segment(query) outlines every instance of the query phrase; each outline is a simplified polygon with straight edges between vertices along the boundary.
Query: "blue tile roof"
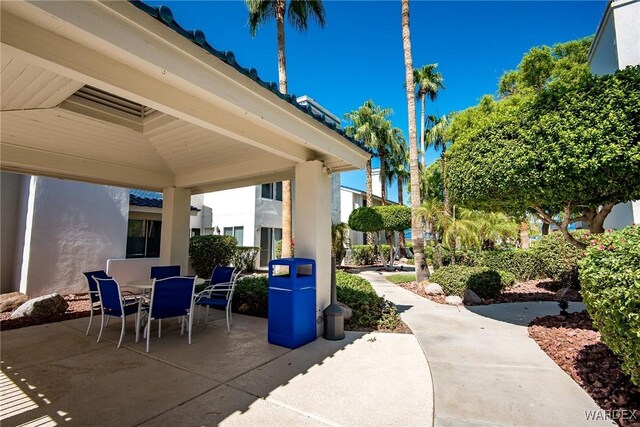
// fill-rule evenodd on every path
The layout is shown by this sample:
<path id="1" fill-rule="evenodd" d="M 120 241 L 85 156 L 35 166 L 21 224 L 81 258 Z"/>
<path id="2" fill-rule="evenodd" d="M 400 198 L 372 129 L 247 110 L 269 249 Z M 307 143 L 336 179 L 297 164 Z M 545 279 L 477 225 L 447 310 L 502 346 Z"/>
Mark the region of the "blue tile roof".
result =
<path id="1" fill-rule="evenodd" d="M 147 207 L 154 208 L 163 208 L 163 197 L 162 193 L 150 191 L 135 189 L 130 189 L 130 197 L 129 204 L 133 206 Z M 199 211 L 201 210 L 191 205 L 191 211 Z"/>
<path id="2" fill-rule="evenodd" d="M 198 29 L 194 30 L 185 30 L 174 18 L 171 10 L 168 6 L 152 7 L 139 0 L 130 0 L 130 3 L 158 20 L 185 38 L 198 45 L 204 50 L 232 67 L 242 74 L 250 78 L 264 88 L 269 90 L 282 99 L 288 102 L 342 136 L 352 143 L 370 154 L 374 154 L 372 150 L 367 147 L 361 142 L 346 134 L 344 130 L 337 126 L 335 122 L 323 114 L 315 114 L 310 105 L 303 105 L 298 103 L 296 95 L 290 94 L 284 94 L 279 91 L 276 83 L 263 81 L 259 76 L 256 68 L 246 68 L 237 63 L 233 51 L 219 51 L 209 44 L 203 31 Z"/>

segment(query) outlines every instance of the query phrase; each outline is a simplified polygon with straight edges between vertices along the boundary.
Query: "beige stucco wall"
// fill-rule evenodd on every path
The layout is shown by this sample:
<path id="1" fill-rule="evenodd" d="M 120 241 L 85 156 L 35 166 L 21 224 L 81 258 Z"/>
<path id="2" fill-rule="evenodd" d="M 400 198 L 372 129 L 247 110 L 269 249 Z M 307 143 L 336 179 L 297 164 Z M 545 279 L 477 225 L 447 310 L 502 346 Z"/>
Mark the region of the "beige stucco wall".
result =
<path id="1" fill-rule="evenodd" d="M 0 292 L 4 293 L 19 290 L 19 276 L 21 265 L 17 263 L 16 255 L 22 248 L 24 236 L 24 215 L 26 211 L 24 194 L 28 194 L 29 176 L 9 173 L 0 173 L 0 210 L 0 240 L 1 244 L 0 251 L 0 265 L 1 269 L 0 282 Z"/>

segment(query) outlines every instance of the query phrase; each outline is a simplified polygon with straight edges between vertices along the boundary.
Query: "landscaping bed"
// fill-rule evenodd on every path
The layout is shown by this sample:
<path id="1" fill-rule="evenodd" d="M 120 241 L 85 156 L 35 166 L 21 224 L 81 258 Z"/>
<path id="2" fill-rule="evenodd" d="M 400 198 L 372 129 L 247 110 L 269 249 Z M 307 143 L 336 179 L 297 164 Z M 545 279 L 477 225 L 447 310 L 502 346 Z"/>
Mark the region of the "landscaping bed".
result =
<path id="1" fill-rule="evenodd" d="M 600 333 L 594 329 L 590 318 L 586 311 L 567 315 L 545 316 L 534 319 L 529 326 L 529 336 L 537 342 L 539 346 L 597 402 L 602 409 L 618 416 L 616 420 L 619 425 L 627 427 L 640 427 L 640 389 L 631 383 L 629 377 L 622 372 L 620 359 L 601 342 Z M 635 419 L 631 414 L 635 411 Z M 627 414 L 624 418 L 620 414 Z"/>
<path id="2" fill-rule="evenodd" d="M 63 295 L 63 297 L 68 305 L 67 310 L 63 313 L 51 316 L 41 317 L 23 317 L 15 319 L 10 319 L 11 312 L 0 313 L 0 331 L 9 330 L 24 327 L 56 322 L 84 317 L 88 317 L 90 313 L 90 301 L 87 294 L 80 295 L 76 294 Z"/>

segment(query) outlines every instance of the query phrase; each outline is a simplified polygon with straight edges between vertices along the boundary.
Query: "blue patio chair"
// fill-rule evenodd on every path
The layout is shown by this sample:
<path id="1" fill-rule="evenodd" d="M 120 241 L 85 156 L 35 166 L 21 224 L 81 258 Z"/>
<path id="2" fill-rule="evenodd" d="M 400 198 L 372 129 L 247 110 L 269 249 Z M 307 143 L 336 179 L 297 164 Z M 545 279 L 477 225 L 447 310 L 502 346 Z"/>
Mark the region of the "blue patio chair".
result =
<path id="1" fill-rule="evenodd" d="M 149 352 L 151 329 L 152 320 L 158 320 L 158 337 L 161 338 L 161 320 L 167 318 L 178 317 L 182 318 L 181 327 L 181 335 L 183 335 L 185 323 L 184 318 L 186 315 L 188 322 L 188 343 L 191 344 L 192 320 L 193 306 L 196 277 L 171 277 L 154 281 L 150 302 L 148 309 L 148 317 L 145 331 L 146 341 L 146 352 Z M 136 342 L 138 339 L 138 332 L 136 335 Z"/>
<path id="2" fill-rule="evenodd" d="M 121 332 L 117 347 L 120 348 L 125 330 L 126 316 L 132 315 L 136 315 L 136 335 L 139 328 L 139 319 L 140 303 L 139 299 L 128 300 L 123 298 L 121 293 L 120 286 L 113 278 L 100 278 L 96 276 L 92 276 L 97 284 L 101 307 L 101 311 L 102 315 L 100 332 L 97 341 L 99 343 L 105 324 L 105 317 L 121 317 Z"/>
<path id="3" fill-rule="evenodd" d="M 181 265 L 171 265 L 169 266 L 152 266 L 150 276 L 151 279 L 163 279 L 171 277 L 176 277 L 181 275 Z"/>
<path id="4" fill-rule="evenodd" d="M 98 285 L 94 277 L 102 279 L 108 279 L 110 278 L 103 269 L 97 271 L 83 272 L 87 282 L 88 288 L 88 293 L 90 301 L 90 318 L 86 333 L 87 336 L 91 327 L 95 308 L 100 308 L 95 306 L 100 303 L 100 298 L 98 289 Z"/>
<path id="5" fill-rule="evenodd" d="M 196 295 L 195 300 L 195 304 L 199 306 L 206 306 L 207 309 L 205 319 L 205 325 L 208 320 L 208 311 L 209 307 L 220 308 L 225 310 L 227 327 L 229 333 L 232 322 L 231 305 L 237 279 L 239 276 L 240 272 L 236 273 L 234 267 L 217 267 L 212 274 L 212 284 Z M 222 277 L 222 271 L 219 272 L 219 276 L 215 274 L 218 269 L 224 269 L 227 274 L 231 268 L 231 274 L 223 277 L 229 277 L 230 281 L 213 283 L 215 275 L 217 280 Z"/>

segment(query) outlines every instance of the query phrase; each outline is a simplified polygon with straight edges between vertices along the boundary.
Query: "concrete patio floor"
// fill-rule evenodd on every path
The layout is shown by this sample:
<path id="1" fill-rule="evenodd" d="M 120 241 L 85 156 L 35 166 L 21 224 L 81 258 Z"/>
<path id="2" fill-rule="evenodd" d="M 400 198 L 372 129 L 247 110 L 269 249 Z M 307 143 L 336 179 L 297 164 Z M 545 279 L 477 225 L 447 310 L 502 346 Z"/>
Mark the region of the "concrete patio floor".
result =
<path id="1" fill-rule="evenodd" d="M 122 348 L 115 348 L 120 328 L 119 319 L 112 319 L 101 343 L 96 343 L 97 324 L 89 337 L 84 334 L 88 318 L 1 332 L 0 422 L 3 426 L 32 425 L 143 425 L 147 426 L 258 425 L 433 425 L 433 391 L 428 364 L 414 335 L 348 332 L 344 341 L 317 340 L 294 351 L 266 343 L 267 324 L 265 319 L 235 315 L 231 334 L 227 334 L 222 312 L 207 324 L 194 327 L 192 345 L 187 345 L 187 336 L 180 336 L 179 327 L 174 320 L 163 321 L 162 339 L 152 330 L 151 353 L 145 354 L 143 342 L 135 343 L 133 317 L 129 321 Z"/>

